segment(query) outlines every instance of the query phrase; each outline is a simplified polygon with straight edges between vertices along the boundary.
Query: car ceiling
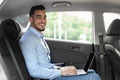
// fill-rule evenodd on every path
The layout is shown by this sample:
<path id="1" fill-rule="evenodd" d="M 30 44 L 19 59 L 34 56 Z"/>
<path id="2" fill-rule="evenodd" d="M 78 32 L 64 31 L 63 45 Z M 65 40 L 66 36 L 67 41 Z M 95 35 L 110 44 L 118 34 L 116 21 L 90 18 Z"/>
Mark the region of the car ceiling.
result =
<path id="1" fill-rule="evenodd" d="M 26 14 L 30 12 L 29 11 L 31 7 L 32 6 L 38 4 L 42 4 L 46 7 L 46 11 L 50 12 L 53 11 L 68 11 L 72 10 L 75 11 L 82 10 L 86 11 L 84 10 L 100 11 L 119 11 L 120 9 L 120 0 L 6 0 L 3 5 L 2 7 L 1 5 L 0 12 L 0 17 L 1 19 L 10 18 L 20 15 Z M 52 7 L 52 4 L 55 2 L 69 2 L 73 5 L 69 7 L 61 5 L 60 6 Z"/>

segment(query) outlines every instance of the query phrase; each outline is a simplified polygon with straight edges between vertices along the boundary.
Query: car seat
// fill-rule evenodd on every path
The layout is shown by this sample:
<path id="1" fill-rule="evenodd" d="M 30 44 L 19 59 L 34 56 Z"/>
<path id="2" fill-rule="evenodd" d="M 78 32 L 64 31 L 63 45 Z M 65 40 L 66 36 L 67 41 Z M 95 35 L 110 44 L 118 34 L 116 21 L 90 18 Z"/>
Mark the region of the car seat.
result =
<path id="1" fill-rule="evenodd" d="M 108 30 L 107 31 L 106 35 L 104 37 L 104 47 L 106 55 L 109 59 L 110 63 L 111 61 L 112 68 L 113 69 L 111 69 L 114 75 L 115 80 L 120 80 L 120 67 L 119 69 L 120 63 L 120 19 L 115 19 L 110 25 Z"/>
<path id="2" fill-rule="evenodd" d="M 23 60 L 23 56 L 20 48 L 18 43 L 20 35 L 19 37 L 19 34 L 21 30 L 18 24 L 16 23 L 11 19 L 8 19 L 3 21 L 2 20 L 1 27 L 3 30 L 3 36 L 1 38 L 0 45 L 0 49 L 3 49 L 0 51 L 2 51 L 1 53 L 4 59 L 5 58 L 6 58 L 6 62 L 8 62 L 4 65 L 6 65 L 7 70 L 9 70 L 9 73 L 7 73 L 13 76 L 11 77 L 12 76 L 8 77 L 11 78 L 8 80 L 32 80 L 32 79 L 29 75 L 26 68 L 24 58 Z M 8 57 L 10 58 L 7 58 Z"/>

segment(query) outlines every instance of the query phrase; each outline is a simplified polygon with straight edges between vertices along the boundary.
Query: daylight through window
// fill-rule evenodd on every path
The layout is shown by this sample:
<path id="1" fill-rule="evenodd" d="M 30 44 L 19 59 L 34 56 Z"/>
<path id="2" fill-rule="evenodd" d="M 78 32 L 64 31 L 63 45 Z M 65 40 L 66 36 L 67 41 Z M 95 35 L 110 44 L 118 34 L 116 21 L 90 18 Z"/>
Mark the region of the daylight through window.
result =
<path id="1" fill-rule="evenodd" d="M 48 38 L 57 39 L 64 40 L 68 40 L 81 41 L 92 42 L 92 12 L 48 12 L 47 15 L 47 27 L 45 31 L 45 37 Z"/>

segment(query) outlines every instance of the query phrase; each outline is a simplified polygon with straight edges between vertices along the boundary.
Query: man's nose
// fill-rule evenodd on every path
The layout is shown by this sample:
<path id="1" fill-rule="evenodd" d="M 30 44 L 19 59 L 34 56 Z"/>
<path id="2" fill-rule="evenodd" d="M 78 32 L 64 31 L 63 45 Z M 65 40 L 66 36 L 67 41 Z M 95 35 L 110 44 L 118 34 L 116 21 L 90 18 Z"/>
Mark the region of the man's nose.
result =
<path id="1" fill-rule="evenodd" d="M 41 21 L 43 22 L 46 22 L 46 19 L 44 18 L 43 17 Z"/>

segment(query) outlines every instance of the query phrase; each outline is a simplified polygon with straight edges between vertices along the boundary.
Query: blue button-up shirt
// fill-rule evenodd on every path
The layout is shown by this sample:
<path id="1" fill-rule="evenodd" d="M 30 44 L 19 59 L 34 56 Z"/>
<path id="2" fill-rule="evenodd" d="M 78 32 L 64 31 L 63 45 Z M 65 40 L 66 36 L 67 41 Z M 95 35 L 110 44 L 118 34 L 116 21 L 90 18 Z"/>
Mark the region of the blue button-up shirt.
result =
<path id="1" fill-rule="evenodd" d="M 19 43 L 24 57 L 28 71 L 31 76 L 35 78 L 51 79 L 58 77 L 62 76 L 61 75 L 61 71 L 58 70 L 54 68 L 55 66 L 54 64 L 50 63 L 50 54 L 49 56 L 50 52 L 49 49 L 46 47 L 45 46 L 42 40 L 44 36 L 43 35 L 43 34 L 39 32 L 35 29 L 32 27 L 31 27 L 27 30 L 26 34 L 25 32 L 21 38 Z"/>

